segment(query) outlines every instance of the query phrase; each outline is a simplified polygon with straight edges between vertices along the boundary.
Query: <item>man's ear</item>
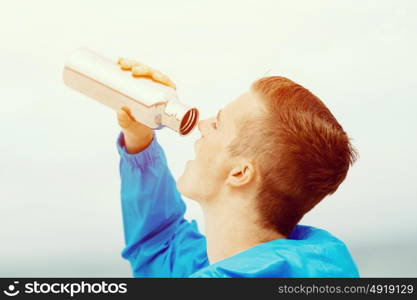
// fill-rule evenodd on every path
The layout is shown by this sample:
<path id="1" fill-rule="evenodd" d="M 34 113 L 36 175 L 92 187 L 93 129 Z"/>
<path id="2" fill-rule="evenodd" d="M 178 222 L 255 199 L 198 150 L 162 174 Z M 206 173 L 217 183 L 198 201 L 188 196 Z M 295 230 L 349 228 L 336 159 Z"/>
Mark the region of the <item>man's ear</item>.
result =
<path id="1" fill-rule="evenodd" d="M 255 176 L 255 169 L 253 165 L 250 161 L 242 161 L 239 163 L 234 167 L 232 169 L 229 173 L 226 183 L 234 187 L 237 187 L 245 185 L 254 180 Z"/>

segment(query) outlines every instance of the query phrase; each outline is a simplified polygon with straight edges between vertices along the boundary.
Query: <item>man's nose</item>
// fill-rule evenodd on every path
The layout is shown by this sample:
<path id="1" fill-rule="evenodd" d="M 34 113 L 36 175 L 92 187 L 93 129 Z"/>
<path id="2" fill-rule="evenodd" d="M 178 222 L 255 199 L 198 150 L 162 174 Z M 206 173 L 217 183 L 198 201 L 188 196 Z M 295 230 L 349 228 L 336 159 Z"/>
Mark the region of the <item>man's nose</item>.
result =
<path id="1" fill-rule="evenodd" d="M 200 120 L 202 121 L 199 121 L 198 126 L 198 130 L 199 128 L 200 133 L 202 133 L 202 123 L 205 121 Z"/>
<path id="2" fill-rule="evenodd" d="M 199 120 L 198 127 L 198 128 L 202 136 L 204 136 L 205 128 L 205 124 L 207 120 L 201 120 L 200 122 Z"/>

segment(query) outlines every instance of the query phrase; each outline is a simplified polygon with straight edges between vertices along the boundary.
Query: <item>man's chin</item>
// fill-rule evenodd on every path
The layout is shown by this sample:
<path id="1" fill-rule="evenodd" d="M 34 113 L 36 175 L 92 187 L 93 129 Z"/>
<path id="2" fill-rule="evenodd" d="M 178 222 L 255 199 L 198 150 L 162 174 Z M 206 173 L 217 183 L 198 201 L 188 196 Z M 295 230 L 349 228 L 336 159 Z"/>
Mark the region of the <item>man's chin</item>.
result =
<path id="1" fill-rule="evenodd" d="M 181 194 L 186 195 L 186 177 L 186 169 L 181 176 L 178 179 L 176 183 L 176 186 L 178 190 Z"/>
<path id="2" fill-rule="evenodd" d="M 190 175 L 188 174 L 186 169 L 183 174 L 179 177 L 176 183 L 176 186 L 179 192 L 184 196 L 190 199 L 193 199 L 192 182 L 192 180 L 189 180 L 188 176 Z"/>

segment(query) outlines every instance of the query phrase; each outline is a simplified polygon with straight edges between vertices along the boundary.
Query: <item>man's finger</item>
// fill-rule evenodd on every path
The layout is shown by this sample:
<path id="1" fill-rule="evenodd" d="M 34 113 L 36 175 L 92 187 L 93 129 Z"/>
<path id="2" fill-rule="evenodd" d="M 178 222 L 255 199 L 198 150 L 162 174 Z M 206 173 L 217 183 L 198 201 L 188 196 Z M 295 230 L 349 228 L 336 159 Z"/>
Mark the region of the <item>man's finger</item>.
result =
<path id="1" fill-rule="evenodd" d="M 123 58 L 119 58 L 118 63 L 124 71 L 125 70 L 130 70 L 134 67 L 136 66 L 140 66 L 141 64 L 141 63 L 135 60 L 127 59 Z"/>
<path id="2" fill-rule="evenodd" d="M 136 122 L 136 120 L 134 116 L 132 115 L 131 111 L 128 107 L 124 106 L 125 107 L 121 107 L 121 110 L 125 112 L 127 116 L 132 122 Z"/>
<path id="3" fill-rule="evenodd" d="M 150 76 L 152 72 L 152 71 L 148 66 L 142 65 L 138 65 L 140 66 L 134 66 L 132 69 L 132 75 L 137 77 L 142 76 Z"/>
<path id="4" fill-rule="evenodd" d="M 152 75 L 152 78 L 155 80 L 165 84 L 168 84 L 168 80 L 169 80 L 167 76 L 157 71 L 154 71 Z"/>
<path id="5" fill-rule="evenodd" d="M 158 71 L 154 71 L 152 74 L 152 77 L 154 80 L 171 87 L 176 88 L 175 84 L 171 81 L 169 77 L 162 73 Z"/>
<path id="6" fill-rule="evenodd" d="M 118 120 L 122 120 L 122 121 L 126 120 L 130 120 L 130 118 L 126 112 L 127 111 L 125 111 L 121 109 L 119 109 L 117 113 Z"/>
<path id="7" fill-rule="evenodd" d="M 121 110 L 119 110 L 117 114 L 118 121 L 119 125 L 123 128 L 127 128 L 132 124 L 132 120 L 129 117 L 125 111 Z"/>
<path id="8" fill-rule="evenodd" d="M 130 60 L 121 58 L 118 62 L 122 69 L 125 70 L 130 70 L 132 67 L 132 62 Z"/>

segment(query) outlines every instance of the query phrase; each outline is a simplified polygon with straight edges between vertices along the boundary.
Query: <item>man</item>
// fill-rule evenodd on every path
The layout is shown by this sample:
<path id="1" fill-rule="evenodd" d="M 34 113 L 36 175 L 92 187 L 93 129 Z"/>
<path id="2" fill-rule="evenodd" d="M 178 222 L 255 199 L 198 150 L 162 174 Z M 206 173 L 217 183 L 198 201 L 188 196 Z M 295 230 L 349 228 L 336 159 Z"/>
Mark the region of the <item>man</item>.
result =
<path id="1" fill-rule="evenodd" d="M 134 119 L 126 107 L 118 111 L 118 120 L 122 130 L 116 144 L 121 157 L 120 164 L 122 210 L 126 245 L 121 255 L 130 262 L 135 277 L 355 277 L 359 276 L 356 266 L 343 242 L 324 230 L 308 226 L 297 225 L 303 216 L 327 195 L 334 193 L 345 178 L 349 167 L 356 160 L 356 153 L 349 141 L 348 137 L 326 106 L 308 90 L 286 78 L 274 76 L 257 80 L 249 90 L 219 111 L 216 117 L 200 121 L 198 127 L 202 137 L 195 143 L 196 159 L 187 162 L 185 170 L 176 184 L 167 165 L 166 158 L 154 132 Z M 198 202 L 203 209 L 206 227 L 206 236 L 200 234 L 195 221 L 184 220 L 185 205 L 180 193 Z"/>

